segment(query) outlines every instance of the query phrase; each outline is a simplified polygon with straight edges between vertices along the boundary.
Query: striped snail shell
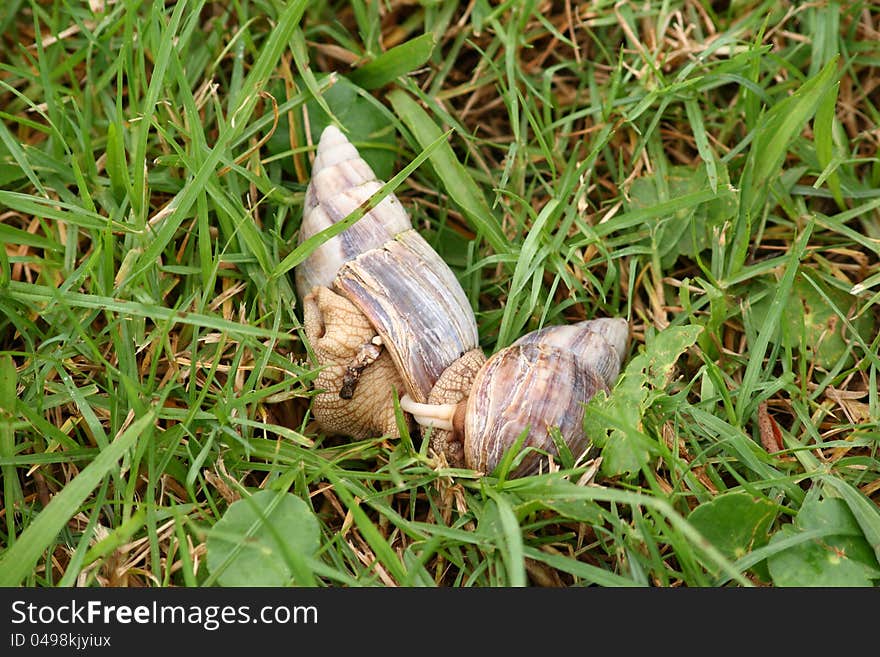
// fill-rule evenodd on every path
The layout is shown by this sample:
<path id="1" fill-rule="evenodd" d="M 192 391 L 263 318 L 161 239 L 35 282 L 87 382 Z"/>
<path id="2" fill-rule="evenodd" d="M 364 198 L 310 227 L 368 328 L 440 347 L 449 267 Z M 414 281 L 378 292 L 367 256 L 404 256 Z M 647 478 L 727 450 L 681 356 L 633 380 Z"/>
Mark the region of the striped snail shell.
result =
<path id="1" fill-rule="evenodd" d="M 419 404 L 407 398 L 400 404 L 421 424 L 434 427 L 453 465 L 462 465 L 486 473 L 492 472 L 507 451 L 523 437 L 521 448 L 526 451 L 510 476 L 517 477 L 532 474 L 547 466 L 547 455 L 559 456 L 552 433 L 557 430 L 575 457 L 582 455 L 589 446 L 589 438 L 583 429 L 585 405 L 599 390 L 609 390 L 617 379 L 628 342 L 629 328 L 623 318 L 601 318 L 570 325 L 548 327 L 528 334 L 493 355 L 483 364 L 455 373 L 455 378 L 467 382 L 469 388 L 458 403 Z M 458 365 L 453 365 L 445 376 L 450 377 Z"/>

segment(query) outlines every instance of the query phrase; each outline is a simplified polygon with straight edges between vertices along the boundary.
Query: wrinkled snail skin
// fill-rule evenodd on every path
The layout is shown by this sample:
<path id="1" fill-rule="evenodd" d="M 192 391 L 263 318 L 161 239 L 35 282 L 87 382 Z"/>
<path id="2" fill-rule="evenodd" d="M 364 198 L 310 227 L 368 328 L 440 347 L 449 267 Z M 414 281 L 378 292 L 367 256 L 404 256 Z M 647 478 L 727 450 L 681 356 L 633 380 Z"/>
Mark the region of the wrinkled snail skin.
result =
<path id="1" fill-rule="evenodd" d="M 354 360 L 366 344 L 371 344 L 376 332 L 365 316 L 349 301 L 328 288 L 319 286 L 303 299 L 305 333 L 319 364 L 323 365 L 314 382 L 317 392 L 312 402 L 313 414 L 325 432 L 346 435 L 359 439 L 382 435 L 395 435 L 397 431 L 394 409 L 391 403 L 376 404 L 369 391 L 380 390 L 389 395 L 392 389 L 403 390 L 403 382 L 388 352 L 382 349 L 377 358 L 361 371 L 353 396 L 347 399 L 340 396 L 350 362 Z M 333 330 L 339 326 L 345 326 L 346 330 Z"/>
<path id="2" fill-rule="evenodd" d="M 575 458 L 581 456 L 590 444 L 583 428 L 585 405 L 599 390 L 607 390 L 615 383 L 628 344 L 629 328 L 622 317 L 584 321 L 573 325 L 548 327 L 528 334 L 490 357 L 471 377 L 470 388 L 457 405 L 423 405 L 407 400 L 401 402 L 401 407 L 413 413 L 417 423 L 433 427 L 447 446 L 447 459 L 451 465 L 462 465 L 487 474 L 494 470 L 507 450 L 515 445 L 521 435 L 526 435 L 521 447 L 527 451 L 510 476 L 519 477 L 547 469 L 546 454 L 559 455 L 550 430 L 556 428 Z"/>
<path id="3" fill-rule="evenodd" d="M 457 436 L 463 436 L 465 404 L 475 379 L 487 360 L 482 350 L 475 349 L 466 353 L 445 370 L 432 389 L 426 406 L 441 410 L 437 417 L 444 419 L 445 428 L 438 426 L 435 419 L 434 427 L 429 434 L 430 445 L 435 454 L 444 456 L 449 466 L 456 467 L 465 467 L 463 443 Z M 443 409 L 446 409 L 446 417 L 443 418 Z M 422 421 L 431 421 L 423 416 Z M 409 402 L 400 402 L 405 406 Z"/>
<path id="4" fill-rule="evenodd" d="M 304 329 L 321 370 L 314 385 L 318 391 L 312 402 L 312 415 L 325 432 L 361 437 L 398 434 L 393 407 L 394 393 L 425 402 L 440 375 L 457 359 L 478 346 L 476 319 L 464 292 L 450 268 L 412 226 L 408 214 L 396 196 L 391 193 L 350 227 L 320 245 L 295 271 L 296 289 L 304 304 Z M 339 221 L 366 202 L 383 184 L 341 131 L 330 125 L 321 134 L 305 199 L 299 244 Z"/>

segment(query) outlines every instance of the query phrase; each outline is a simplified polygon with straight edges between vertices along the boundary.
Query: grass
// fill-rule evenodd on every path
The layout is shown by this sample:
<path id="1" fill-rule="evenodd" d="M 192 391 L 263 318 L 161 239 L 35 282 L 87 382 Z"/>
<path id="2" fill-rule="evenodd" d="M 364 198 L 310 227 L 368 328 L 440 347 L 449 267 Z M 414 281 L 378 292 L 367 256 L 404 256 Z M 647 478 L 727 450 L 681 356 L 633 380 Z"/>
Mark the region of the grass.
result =
<path id="1" fill-rule="evenodd" d="M 0 582 L 7 585 L 192 586 L 229 583 L 246 572 L 257 581 L 316 585 L 617 586 L 875 585 L 880 579 L 880 402 L 878 398 L 880 297 L 880 134 L 880 12 L 869 2 L 425 2 L 51 2 L 14 0 L 0 15 Z M 294 251 L 316 129 L 330 111 L 345 124 L 411 212 L 415 224 L 456 271 L 477 313 L 483 349 L 489 354 L 535 327 L 601 315 L 626 315 L 634 332 L 627 370 L 611 397 L 591 403 L 588 418 L 598 448 L 587 459 L 564 455 L 551 473 L 514 480 L 445 467 L 417 437 L 354 441 L 318 434 L 307 415 L 314 376 L 290 274 L 309 249 Z M 243 534 L 261 542 L 265 559 L 249 564 L 233 548 Z"/>

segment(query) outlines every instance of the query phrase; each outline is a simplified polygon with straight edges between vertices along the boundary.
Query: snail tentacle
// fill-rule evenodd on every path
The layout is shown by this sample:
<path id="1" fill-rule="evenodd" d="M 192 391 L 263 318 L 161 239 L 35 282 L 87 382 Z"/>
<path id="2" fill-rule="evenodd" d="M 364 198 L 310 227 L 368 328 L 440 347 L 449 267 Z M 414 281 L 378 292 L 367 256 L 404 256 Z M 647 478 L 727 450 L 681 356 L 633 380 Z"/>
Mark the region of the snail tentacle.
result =
<path id="1" fill-rule="evenodd" d="M 422 403 L 414 401 L 409 395 L 404 395 L 400 400 L 400 406 L 402 410 L 412 415 L 415 421 L 421 426 L 453 431 L 453 419 L 458 406 L 457 404 L 440 404 Z"/>

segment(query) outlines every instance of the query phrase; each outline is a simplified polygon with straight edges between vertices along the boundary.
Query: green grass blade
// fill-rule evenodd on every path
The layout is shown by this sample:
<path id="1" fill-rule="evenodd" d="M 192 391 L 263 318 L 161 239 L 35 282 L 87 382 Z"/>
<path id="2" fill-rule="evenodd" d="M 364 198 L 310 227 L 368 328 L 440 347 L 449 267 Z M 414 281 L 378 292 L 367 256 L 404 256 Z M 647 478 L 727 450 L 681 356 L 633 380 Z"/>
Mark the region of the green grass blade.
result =
<path id="1" fill-rule="evenodd" d="M 244 130 L 254 106 L 258 99 L 258 93 L 275 74 L 280 59 L 287 49 L 291 47 L 291 41 L 298 32 L 300 20 L 308 4 L 308 0 L 294 0 L 286 4 L 283 12 L 272 29 L 266 42 L 262 47 L 257 60 L 249 72 L 242 88 L 245 98 L 240 102 L 239 109 L 233 113 L 234 119 L 232 123 L 233 132 L 237 133 Z"/>
<path id="2" fill-rule="evenodd" d="M 15 456 L 15 436 L 13 422 L 15 416 L 17 395 L 16 388 L 18 379 L 15 364 L 11 356 L 4 354 L 0 356 L 0 459 L 9 460 Z M 24 501 L 18 475 L 15 466 L 7 462 L 2 465 L 3 483 L 3 507 L 7 510 L 5 514 L 6 534 L 10 545 L 16 543 L 15 530 L 15 513 L 9 512 Z"/>
<path id="3" fill-rule="evenodd" d="M 227 148 L 246 127 L 265 81 L 270 79 L 273 70 L 297 28 L 306 4 L 305 0 L 299 0 L 288 5 L 269 37 L 243 86 L 243 98 L 232 112 L 228 127 L 220 134 L 213 149 L 196 173 L 167 207 L 168 214 L 162 221 L 159 230 L 155 233 L 138 261 L 121 285 L 123 287 L 147 270 L 158 260 L 186 217 L 198 197 L 203 193 L 208 180 L 215 175 L 217 166 L 226 155 Z M 133 185 L 136 195 L 146 182 L 135 177 Z M 139 168 L 135 156 L 134 163 L 136 177 Z"/>
<path id="4" fill-rule="evenodd" d="M 436 43 L 436 37 L 431 33 L 427 33 L 394 47 L 377 57 L 372 61 L 351 73 L 348 77 L 352 82 L 365 89 L 372 90 L 383 86 L 425 64 L 431 56 Z"/>
<path id="5" fill-rule="evenodd" d="M 507 586 L 523 587 L 527 583 L 524 559 L 524 548 L 521 528 L 509 501 L 502 495 L 487 487 L 486 492 L 496 504 L 498 522 L 500 526 L 496 528 L 495 540 L 502 555 L 507 571 Z"/>
<path id="6" fill-rule="evenodd" d="M 699 154 L 705 165 L 708 181 L 713 192 L 717 192 L 718 178 L 715 155 L 710 146 L 708 137 L 706 132 L 702 113 L 696 100 L 692 100 L 685 101 L 685 107 L 690 124 L 693 132 L 694 138 Z"/>
<path id="7" fill-rule="evenodd" d="M 40 556 L 51 544 L 62 529 L 104 477 L 117 467 L 119 461 L 155 421 L 155 412 L 151 411 L 135 421 L 55 496 L 36 518 L 21 534 L 18 541 L 0 556 L 0 586 L 18 586 L 32 571 Z"/>
<path id="8" fill-rule="evenodd" d="M 12 135 L 4 122 L 0 121 L 0 141 L 7 149 L 14 159 L 16 163 L 26 175 L 28 179 L 41 194 L 48 196 L 45 187 L 33 169 L 28 158 L 23 151 L 21 143 Z"/>
<path id="9" fill-rule="evenodd" d="M 144 197 L 139 193 L 147 187 L 147 168 L 146 156 L 149 134 L 155 109 L 163 90 L 171 51 L 177 46 L 178 31 L 189 1 L 183 0 L 175 5 L 174 10 L 162 34 L 157 57 L 153 66 L 145 101 L 140 110 L 141 116 L 138 124 L 132 159 L 133 175 L 131 202 L 136 214 L 139 227 L 146 225 L 146 209 L 143 205 Z M 205 0 L 197 0 L 199 8 L 203 5 Z"/>
<path id="10" fill-rule="evenodd" d="M 784 308 L 790 297 L 793 285 L 815 224 L 815 220 L 811 218 L 796 242 L 790 250 L 785 271 L 776 288 L 775 292 L 756 339 L 749 352 L 749 360 L 744 373 L 736 405 L 737 420 L 742 423 L 747 413 L 751 408 L 756 386 L 764 367 L 764 357 L 771 340 L 775 336 L 780 324 Z"/>
<path id="11" fill-rule="evenodd" d="M 731 233 L 729 252 L 727 260 L 727 276 L 732 276 L 739 272 L 745 262 L 754 226 L 771 187 L 780 177 L 784 160 L 793 141 L 820 106 L 825 95 L 830 93 L 840 74 L 836 56 L 815 76 L 804 83 L 796 92 L 777 103 L 763 116 L 754 136 L 740 182 L 740 202 L 737 217 Z"/>
<path id="12" fill-rule="evenodd" d="M 58 251 L 63 250 L 63 246 L 58 243 L 41 236 L 4 224 L 0 224 L 0 244 L 6 244 L 20 246 L 27 246 L 54 251 Z"/>
<path id="13" fill-rule="evenodd" d="M 431 162 L 446 191 L 455 203 L 459 205 L 472 222 L 477 233 L 487 240 L 497 255 L 510 253 L 510 245 L 502 230 L 499 222 L 489 207 L 482 192 L 457 158 L 451 147 L 446 143 L 431 155 Z M 387 96 L 397 114 L 412 133 L 419 145 L 424 149 L 443 136 L 441 130 L 426 112 L 407 94 L 400 90 L 394 90 Z"/>
<path id="14" fill-rule="evenodd" d="M 46 199 L 22 193 L 0 190 L 0 205 L 4 205 L 26 215 L 30 215 L 67 223 L 87 229 L 103 230 L 109 227 L 115 230 L 131 233 L 136 232 L 131 226 L 112 221 L 94 212 L 73 204 L 55 200 Z"/>
<path id="15" fill-rule="evenodd" d="M 834 57 L 817 75 L 806 82 L 792 95 L 774 106 L 767 114 L 758 133 L 753 142 L 749 157 L 754 170 L 753 183 L 758 187 L 764 188 L 777 178 L 782 164 L 791 142 L 817 110 L 827 94 L 831 94 L 838 77 L 838 58 Z M 752 202 L 750 207 L 763 200 L 763 194 L 757 194 L 751 197 Z"/>
<path id="16" fill-rule="evenodd" d="M 838 97 L 839 83 L 835 83 L 821 98 L 814 121 L 815 148 L 820 167 L 826 169 L 832 165 L 834 157 L 834 150 L 833 139 L 835 115 Z M 837 170 L 832 170 L 825 178 L 835 201 L 840 209 L 845 210 L 846 206 L 842 193 L 840 176 Z"/>
<path id="17" fill-rule="evenodd" d="M 540 249 L 546 229 L 552 229 L 551 219 L 557 219 L 560 203 L 555 199 L 551 199 L 542 210 L 530 228 L 519 252 L 510 285 L 507 302 L 503 312 L 496 345 L 496 349 L 507 346 L 522 334 L 523 325 L 528 318 L 528 313 L 520 312 L 524 303 L 521 298 L 525 294 L 527 283 L 542 272 L 546 253 L 542 254 Z M 530 310 L 527 305 L 524 310 Z M 516 322 L 517 317 L 520 321 Z"/>
<path id="18" fill-rule="evenodd" d="M 44 286 L 27 284 L 13 281 L 9 285 L 10 296 L 24 302 L 49 303 L 53 301 L 76 307 L 101 309 L 125 316 L 146 317 L 159 322 L 168 321 L 202 327 L 239 336 L 248 336 L 260 338 L 292 339 L 292 337 L 245 323 L 234 322 L 221 317 L 184 311 L 157 305 L 117 299 L 110 297 L 72 292 L 66 292 L 62 295 L 58 290 Z"/>
<path id="19" fill-rule="evenodd" d="M 560 555 L 543 551 L 527 545 L 524 549 L 524 556 L 535 561 L 544 563 L 551 567 L 597 585 L 607 587 L 634 587 L 639 585 L 633 580 L 590 564 Z"/>
<path id="20" fill-rule="evenodd" d="M 131 184 L 129 178 L 121 129 L 116 123 L 110 123 L 107 131 L 106 170 L 110 179 L 111 189 L 116 200 L 121 203 L 124 198 L 131 194 Z"/>

